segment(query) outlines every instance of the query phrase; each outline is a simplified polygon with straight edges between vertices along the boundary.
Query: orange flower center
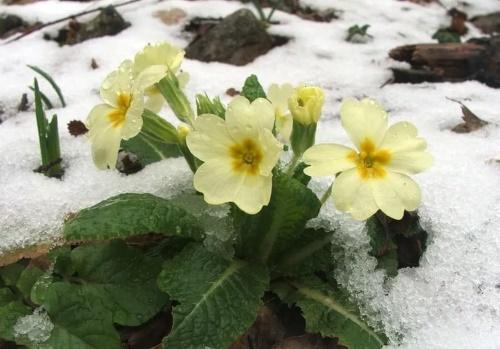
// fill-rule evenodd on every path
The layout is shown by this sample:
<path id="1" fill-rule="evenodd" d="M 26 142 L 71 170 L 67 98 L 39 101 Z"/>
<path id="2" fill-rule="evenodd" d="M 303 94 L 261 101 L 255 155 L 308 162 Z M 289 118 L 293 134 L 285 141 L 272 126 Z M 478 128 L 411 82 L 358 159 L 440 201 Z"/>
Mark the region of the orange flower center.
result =
<path id="1" fill-rule="evenodd" d="M 246 139 L 242 142 L 234 145 L 230 147 L 229 151 L 232 162 L 232 166 L 234 171 L 239 172 L 244 172 L 248 174 L 255 175 L 259 174 L 259 167 L 262 160 L 262 153 L 260 148 L 252 139 Z"/>
<path id="2" fill-rule="evenodd" d="M 385 166 L 388 165 L 391 159 L 391 155 L 389 151 L 385 149 L 377 149 L 373 141 L 368 138 L 366 138 L 360 145 L 360 152 L 353 151 L 347 155 L 349 160 L 353 161 L 356 165 L 358 172 L 362 179 L 378 179 L 383 178 L 387 175 L 387 171 L 385 170 Z"/>
<path id="3" fill-rule="evenodd" d="M 125 121 L 127 111 L 130 106 L 132 95 L 129 93 L 120 92 L 117 96 L 117 107 L 115 108 L 107 115 L 109 119 L 111 124 L 113 128 L 121 127 Z"/>

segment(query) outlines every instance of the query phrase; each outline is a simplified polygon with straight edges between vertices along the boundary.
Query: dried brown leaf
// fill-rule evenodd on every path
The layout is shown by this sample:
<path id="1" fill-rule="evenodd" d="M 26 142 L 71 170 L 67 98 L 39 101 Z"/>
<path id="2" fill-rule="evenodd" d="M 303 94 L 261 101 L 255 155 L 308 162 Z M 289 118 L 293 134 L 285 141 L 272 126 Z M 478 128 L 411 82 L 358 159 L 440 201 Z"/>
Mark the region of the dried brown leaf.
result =
<path id="1" fill-rule="evenodd" d="M 77 137 L 78 136 L 86 134 L 88 130 L 86 126 L 82 121 L 76 120 L 72 120 L 67 124 L 69 133 L 73 136 Z"/>
<path id="2" fill-rule="evenodd" d="M 451 131 L 458 133 L 469 133 L 473 131 L 477 130 L 489 124 L 488 122 L 481 119 L 476 115 L 466 106 L 461 102 L 456 100 L 450 99 L 450 100 L 460 104 L 462 112 L 462 118 L 464 122 L 453 127 Z"/>
<path id="3" fill-rule="evenodd" d="M 166 10 L 160 10 L 153 13 L 153 16 L 160 19 L 164 24 L 169 25 L 173 25 L 177 24 L 183 19 L 187 16 L 186 12 L 179 8 L 172 8 L 174 9 Z"/>

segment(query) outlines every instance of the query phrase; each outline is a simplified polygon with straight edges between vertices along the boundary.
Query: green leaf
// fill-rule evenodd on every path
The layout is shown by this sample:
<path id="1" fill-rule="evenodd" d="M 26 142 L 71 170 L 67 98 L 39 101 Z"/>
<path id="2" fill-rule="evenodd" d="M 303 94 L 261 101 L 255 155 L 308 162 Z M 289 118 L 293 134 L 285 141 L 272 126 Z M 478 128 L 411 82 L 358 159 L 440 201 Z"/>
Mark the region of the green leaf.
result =
<path id="1" fill-rule="evenodd" d="M 25 268 L 26 266 L 20 262 L 12 264 L 11 264 L 7 266 L 0 268 L 0 277 L 3 281 L 6 286 L 15 286 L 21 274 Z"/>
<path id="2" fill-rule="evenodd" d="M 396 276 L 398 272 L 398 268 L 397 247 L 392 240 L 392 237 L 387 234 L 382 225 L 376 216 L 371 216 L 366 222 L 367 231 L 370 241 L 371 250 L 370 254 L 376 258 L 378 262 L 377 268 L 384 269 L 389 277 Z"/>
<path id="3" fill-rule="evenodd" d="M 41 276 L 44 275 L 44 271 L 36 267 L 28 267 L 21 273 L 16 285 L 17 289 L 21 292 L 26 300 L 31 300 L 31 291 L 34 285 Z"/>
<path id="4" fill-rule="evenodd" d="M 307 221 L 317 216 L 321 207 L 321 203 L 313 192 L 300 182 L 283 174 L 279 173 L 273 177 L 273 183 L 271 199 L 269 205 L 265 207 L 256 215 L 248 215 L 237 209 L 233 208 L 233 214 L 236 230 L 240 232 L 241 240 L 239 246 L 238 254 L 272 263 L 275 258 L 296 245 L 305 226 Z"/>
<path id="5" fill-rule="evenodd" d="M 121 144 L 121 148 L 136 155 L 143 166 L 169 158 L 182 156 L 178 146 L 177 132 L 174 126 L 159 116 L 149 110 L 145 110 L 143 114 L 143 125 L 140 133 L 136 136 L 128 140 L 122 140 Z"/>
<path id="6" fill-rule="evenodd" d="M 440 43 L 459 43 L 461 42 L 461 38 L 459 34 L 450 30 L 446 28 L 442 28 L 437 31 L 436 31 L 432 37 L 432 38 L 436 40 Z"/>
<path id="7" fill-rule="evenodd" d="M 223 119 L 225 118 L 225 114 L 226 110 L 219 97 L 217 97 L 212 100 L 205 94 L 197 94 L 196 97 L 197 115 L 207 114 L 211 114 L 216 115 Z"/>
<path id="8" fill-rule="evenodd" d="M 296 291 L 293 295 L 296 303 L 301 309 L 306 321 L 306 332 L 319 333 L 323 336 L 338 337 L 340 344 L 355 349 L 378 349 L 383 347 L 386 343 L 385 335 L 377 333 L 365 323 L 359 314 L 359 311 L 356 305 L 349 301 L 348 296 L 344 291 L 325 282 L 314 276 L 303 278 L 297 281 L 289 282 Z"/>
<path id="9" fill-rule="evenodd" d="M 57 94 L 61 102 L 62 106 L 62 107 L 66 107 L 66 104 L 62 93 L 60 88 L 59 87 L 55 82 L 51 76 L 40 68 L 36 66 L 28 65 L 28 67 L 46 79 L 53 88 Z"/>
<path id="10" fill-rule="evenodd" d="M 13 328 L 19 318 L 28 315 L 32 313 L 31 308 L 19 302 L 11 302 L 6 305 L 0 307 L 0 339 L 11 341 L 15 340 Z"/>
<path id="11" fill-rule="evenodd" d="M 47 109 L 53 109 L 53 105 L 49 98 L 42 92 L 40 91 L 37 93 L 40 93 L 40 96 Z M 29 89 L 34 92 L 35 92 L 35 88 L 33 86 L 29 86 Z"/>
<path id="12" fill-rule="evenodd" d="M 162 260 L 160 257 L 151 257 L 144 255 L 141 251 L 127 246 L 121 241 L 113 241 L 107 244 L 89 245 L 81 246 L 73 250 L 71 254 L 71 259 L 76 272 L 76 277 L 81 283 L 78 287 L 85 296 L 92 295 L 101 300 L 104 306 L 112 312 L 114 322 L 126 326 L 137 326 L 147 321 L 160 311 L 168 302 L 168 297 L 158 289 L 156 282 L 157 277 L 160 272 Z"/>
<path id="13" fill-rule="evenodd" d="M 202 229 L 198 224 L 195 218 L 183 209 L 176 206 L 168 200 L 149 194 L 141 194 L 129 193 L 119 195 L 105 200 L 98 204 L 83 210 L 65 222 L 64 229 L 64 238 L 71 240 L 103 240 L 115 238 L 122 238 L 153 233 L 197 239 L 202 239 Z"/>
<path id="14" fill-rule="evenodd" d="M 179 82 L 177 78 L 174 73 L 169 70 L 166 76 L 161 80 L 156 85 L 174 113 L 180 121 L 187 122 L 191 124 L 194 118 L 194 114 L 189 101 L 187 97 L 180 86 Z"/>
<path id="15" fill-rule="evenodd" d="M 289 250 L 284 251 L 276 264 L 277 270 L 281 274 L 297 276 L 310 275 L 316 272 L 323 272 L 328 273 L 333 271 L 333 260 L 331 248 L 332 234 L 334 233 L 321 229 L 305 229 L 302 233 L 297 243 Z"/>
<path id="16" fill-rule="evenodd" d="M 305 162 L 300 162 L 295 168 L 293 172 L 293 176 L 292 177 L 301 183 L 307 186 L 311 179 L 311 177 L 305 174 L 304 171 L 305 168 L 309 166 L 304 163 Z"/>
<path id="17" fill-rule="evenodd" d="M 120 338 L 113 326 L 112 315 L 102 304 L 100 299 L 91 295 L 84 289 L 68 283 L 59 282 L 51 285 L 45 297 L 44 306 L 47 311 L 54 326 L 50 338 L 43 344 L 52 349 L 120 349 Z"/>
<path id="18" fill-rule="evenodd" d="M 241 95 L 245 97 L 251 102 L 258 98 L 266 98 L 266 94 L 259 81 L 258 80 L 257 76 L 252 74 L 246 79 L 243 87 L 241 93 Z"/>
<path id="19" fill-rule="evenodd" d="M 16 300 L 16 295 L 8 288 L 0 288 L 0 307 L 4 306 L 10 303 L 11 302 Z"/>
<path id="20" fill-rule="evenodd" d="M 174 307 L 173 312 L 174 319 L 172 331 L 164 340 L 164 347 L 171 349 L 227 348 L 234 340 L 248 329 L 255 319 L 258 310 L 261 304 L 261 298 L 268 286 L 269 277 L 265 268 L 257 264 L 249 264 L 239 260 L 228 261 L 206 251 L 202 246 L 192 244 L 171 260 L 166 262 L 158 280 L 160 288 L 181 304 Z"/>

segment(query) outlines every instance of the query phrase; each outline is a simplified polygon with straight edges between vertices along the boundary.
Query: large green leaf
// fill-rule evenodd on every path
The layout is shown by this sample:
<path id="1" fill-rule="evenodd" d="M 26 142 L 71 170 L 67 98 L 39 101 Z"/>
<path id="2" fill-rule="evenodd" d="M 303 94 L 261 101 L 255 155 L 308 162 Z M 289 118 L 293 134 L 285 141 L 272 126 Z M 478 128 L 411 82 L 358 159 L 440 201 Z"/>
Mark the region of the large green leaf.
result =
<path id="1" fill-rule="evenodd" d="M 23 271 L 20 275 L 19 279 L 17 280 L 16 287 L 22 294 L 26 300 L 30 300 L 31 291 L 34 285 L 37 281 L 45 273 L 40 269 L 34 266 L 30 266 L 23 270 Z"/>
<path id="2" fill-rule="evenodd" d="M 332 238 L 332 232 L 321 229 L 305 229 L 300 236 L 300 240 L 290 249 L 285 251 L 278 257 L 276 265 L 276 272 L 285 275 L 291 275 L 295 276 L 310 275 L 316 272 L 323 272 L 327 273 L 333 271 L 333 261 L 331 244 Z"/>
<path id="3" fill-rule="evenodd" d="M 370 243 L 371 249 L 370 254 L 376 258 L 377 258 L 378 263 L 377 267 L 385 270 L 388 276 L 396 276 L 398 272 L 398 266 L 397 247 L 392 240 L 392 236 L 387 233 L 381 223 L 376 216 L 373 216 L 366 221 L 367 232 L 370 239 Z"/>
<path id="4" fill-rule="evenodd" d="M 123 238 L 131 236 L 153 233 L 197 239 L 202 239 L 202 229 L 197 223 L 195 218 L 183 209 L 176 206 L 168 200 L 149 194 L 138 194 L 128 193 L 109 198 L 94 206 L 83 210 L 65 222 L 64 229 L 64 235 L 66 239 L 75 240 L 100 240 L 116 238 Z"/>
<path id="5" fill-rule="evenodd" d="M 272 263 L 275 258 L 296 245 L 307 222 L 318 215 L 321 205 L 315 194 L 303 184 L 298 181 L 283 174 L 276 174 L 273 179 L 273 185 L 271 199 L 269 205 L 265 207 L 256 215 L 248 215 L 234 208 L 233 212 L 236 230 L 240 231 L 241 239 L 238 253 L 251 258 L 259 259 L 265 262 Z"/>
<path id="6" fill-rule="evenodd" d="M 85 289 L 68 283 L 59 282 L 51 285 L 45 296 L 44 306 L 47 311 L 54 326 L 50 338 L 44 343 L 48 348 L 55 349 L 120 349 L 120 338 L 113 326 L 112 315 L 110 311 L 104 307 L 101 300 L 97 297 L 93 296 Z"/>
<path id="7" fill-rule="evenodd" d="M 168 297 L 157 288 L 156 280 L 161 268 L 162 259 L 158 257 L 151 257 L 134 248 L 128 247 L 121 241 L 113 241 L 107 244 L 87 245 L 74 249 L 71 254 L 71 259 L 76 272 L 75 278 L 82 283 L 78 286 L 86 296 L 91 295 L 102 300 L 104 306 L 112 312 L 114 322 L 125 326 L 137 326 L 147 321 L 160 311 L 168 302 Z"/>
<path id="8" fill-rule="evenodd" d="M 136 136 L 128 140 L 121 141 L 121 148 L 136 155 L 143 166 L 172 157 L 179 157 L 181 154 L 178 145 L 177 132 L 174 126 L 159 116 L 149 110 L 145 110 L 143 114 L 143 126 L 140 133 Z"/>
<path id="9" fill-rule="evenodd" d="M 245 97 L 251 102 L 258 98 L 266 98 L 266 94 L 261 85 L 256 75 L 252 74 L 246 79 L 243 87 L 241 93 L 241 95 Z"/>
<path id="10" fill-rule="evenodd" d="M 384 335 L 376 332 L 368 325 L 364 322 L 360 315 L 357 306 L 349 301 L 347 294 L 342 290 L 325 282 L 316 276 L 312 276 L 302 278 L 296 281 L 289 282 L 296 291 L 292 296 L 295 302 L 301 309 L 306 321 L 306 332 L 319 333 L 324 336 L 334 337 L 338 337 L 341 344 L 353 349 L 378 349 L 386 344 L 386 339 Z"/>
<path id="11" fill-rule="evenodd" d="M 14 301 L 0 307 L 0 339 L 12 341 L 15 339 L 14 334 L 13 328 L 19 318 L 28 315 L 32 313 L 32 309 L 18 301 Z"/>
<path id="12" fill-rule="evenodd" d="M 174 349 L 227 348 L 235 339 L 249 328 L 255 319 L 257 311 L 261 304 L 261 298 L 268 286 L 269 278 L 267 271 L 264 267 L 256 264 L 248 264 L 242 261 L 228 261 L 206 251 L 202 246 L 193 244 L 187 247 L 178 255 L 166 263 L 158 281 L 160 288 L 169 294 L 172 299 L 178 301 L 179 305 L 175 306 L 173 311 L 174 321 L 171 333 L 164 341 L 165 348 Z"/>

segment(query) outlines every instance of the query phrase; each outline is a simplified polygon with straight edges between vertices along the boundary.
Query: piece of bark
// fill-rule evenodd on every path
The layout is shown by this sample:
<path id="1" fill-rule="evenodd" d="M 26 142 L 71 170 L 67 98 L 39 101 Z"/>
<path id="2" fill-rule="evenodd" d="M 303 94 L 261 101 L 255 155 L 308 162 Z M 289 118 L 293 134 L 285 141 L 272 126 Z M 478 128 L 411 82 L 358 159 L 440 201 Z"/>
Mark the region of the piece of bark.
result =
<path id="1" fill-rule="evenodd" d="M 477 16 L 471 19 L 472 24 L 481 30 L 484 34 L 491 34 L 495 33 L 500 32 L 500 11 L 484 15 Z"/>
<path id="2" fill-rule="evenodd" d="M 401 46 L 390 51 L 389 56 L 396 60 L 410 63 L 412 69 L 393 69 L 395 83 L 417 83 L 425 81 L 432 82 L 459 82 L 469 80 L 477 80 L 493 87 L 500 87 L 500 35 L 489 38 L 473 39 L 465 43 L 429 44 L 421 44 Z"/>

